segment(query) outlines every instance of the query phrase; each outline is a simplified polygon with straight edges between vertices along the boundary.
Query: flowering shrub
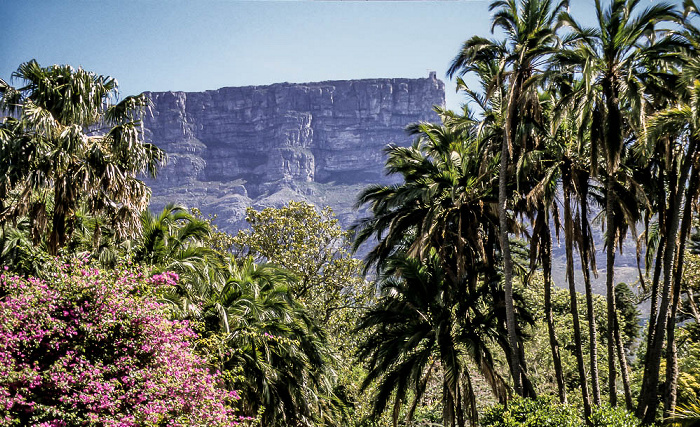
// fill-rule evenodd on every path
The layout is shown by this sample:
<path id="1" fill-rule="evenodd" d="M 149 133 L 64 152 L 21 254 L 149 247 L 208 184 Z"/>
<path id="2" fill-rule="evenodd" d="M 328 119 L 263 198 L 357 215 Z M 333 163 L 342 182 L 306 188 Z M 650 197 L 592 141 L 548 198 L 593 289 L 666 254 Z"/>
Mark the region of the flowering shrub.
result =
<path id="1" fill-rule="evenodd" d="M 163 307 L 155 301 L 152 289 L 176 284 L 177 274 L 165 273 L 148 278 L 140 270 L 125 268 L 105 271 L 87 267 L 83 261 L 74 261 L 57 267 L 49 274 L 50 280 L 26 279 L 0 274 L 0 425 L 68 426 L 73 425 L 136 426 L 190 426 L 194 425 L 227 426 L 237 424 L 245 418 L 236 416 L 232 406 L 239 398 L 236 392 L 229 392 L 217 387 L 220 379 L 206 370 L 202 358 L 193 354 L 190 341 L 194 334 L 185 321 L 169 321 Z"/>

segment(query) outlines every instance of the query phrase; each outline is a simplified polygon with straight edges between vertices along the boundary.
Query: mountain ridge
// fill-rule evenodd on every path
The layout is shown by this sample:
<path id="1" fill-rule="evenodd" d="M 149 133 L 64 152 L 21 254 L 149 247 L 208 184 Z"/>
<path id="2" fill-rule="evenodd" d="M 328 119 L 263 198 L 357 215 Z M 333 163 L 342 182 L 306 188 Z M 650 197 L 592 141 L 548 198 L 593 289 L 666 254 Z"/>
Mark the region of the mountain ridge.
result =
<path id="1" fill-rule="evenodd" d="M 352 209 L 358 192 L 367 184 L 392 182 L 384 174 L 385 157 L 382 149 L 388 144 L 409 145 L 412 141 L 403 129 L 413 122 L 439 120 L 432 109 L 434 105 L 445 106 L 444 84 L 432 71 L 426 79 L 382 78 L 230 87 L 200 92 L 146 92 L 152 103 L 151 114 L 144 119 L 145 138 L 168 152 L 170 161 L 156 180 L 147 180 L 153 191 L 153 208 L 157 209 L 169 202 L 178 202 L 218 216 L 217 223 L 226 231 L 233 232 L 244 226 L 245 208 L 251 206 L 258 208 L 281 205 L 293 199 L 332 207 L 345 227 L 349 226 L 360 214 Z"/>

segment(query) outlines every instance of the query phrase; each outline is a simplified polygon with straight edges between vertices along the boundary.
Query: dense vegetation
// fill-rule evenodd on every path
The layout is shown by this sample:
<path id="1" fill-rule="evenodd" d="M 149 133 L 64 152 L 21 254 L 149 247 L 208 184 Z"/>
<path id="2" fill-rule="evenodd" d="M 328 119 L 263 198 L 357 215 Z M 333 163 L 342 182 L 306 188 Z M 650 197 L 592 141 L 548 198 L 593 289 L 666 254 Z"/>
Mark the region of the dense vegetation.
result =
<path id="1" fill-rule="evenodd" d="M 436 108 L 441 123 L 418 123 L 408 128 L 416 142 L 410 147 L 388 146 L 386 169 L 400 184 L 366 188 L 357 200 L 369 213 L 348 232 L 340 228 L 331 211 L 292 201 L 279 209 L 248 210 L 249 228 L 232 237 L 199 211 L 171 204 L 158 213 L 147 210 L 150 191 L 138 177 L 156 173 L 166 154 L 144 141 L 139 119 L 149 104 L 144 95 L 117 99 L 115 80 L 68 66 L 42 67 L 33 60 L 20 66 L 14 76 L 19 88 L 0 82 L 0 241 L 0 425 L 161 425 L 362 426 L 398 425 L 491 426 L 633 426 L 664 422 L 696 426 L 700 419 L 700 317 L 696 302 L 700 288 L 700 234 L 698 220 L 700 181 L 700 34 L 698 5 L 688 0 L 680 7 L 656 1 L 646 8 L 637 0 L 595 1 L 597 21 L 588 29 L 568 13 L 566 0 L 497 0 L 490 3 L 495 38 L 472 37 L 465 42 L 448 70 L 468 100 L 460 113 Z M 627 241 L 637 248 L 638 284 L 616 283 L 616 256 Z M 606 296 L 593 294 L 592 279 L 599 274 L 593 230 L 599 222 L 604 230 Z M 564 245 L 566 281 L 553 287 L 553 239 Z M 642 324 L 636 303 L 649 300 L 650 318 Z M 367 252 L 364 263 L 350 256 L 352 247 Z"/>

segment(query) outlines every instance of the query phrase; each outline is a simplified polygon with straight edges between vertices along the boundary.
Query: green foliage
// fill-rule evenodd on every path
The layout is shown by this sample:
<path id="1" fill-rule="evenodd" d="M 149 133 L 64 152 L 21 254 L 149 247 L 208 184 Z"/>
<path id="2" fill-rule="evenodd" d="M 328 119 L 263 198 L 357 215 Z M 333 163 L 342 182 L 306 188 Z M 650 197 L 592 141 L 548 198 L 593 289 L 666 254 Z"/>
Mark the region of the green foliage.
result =
<path id="1" fill-rule="evenodd" d="M 288 281 L 290 294 L 294 300 L 302 304 L 313 320 L 321 324 L 328 339 L 328 352 L 334 356 L 327 359 L 335 373 L 332 383 L 332 394 L 328 388 L 326 394 L 340 400 L 326 399 L 329 404 L 339 404 L 343 401 L 352 402 L 355 418 L 361 419 L 369 404 L 360 392 L 362 369 L 353 359 L 357 343 L 357 337 L 350 335 L 359 314 L 367 306 L 374 293 L 371 284 L 365 281 L 361 275 L 361 262 L 349 256 L 348 233 L 340 227 L 330 208 L 319 211 L 312 205 L 302 202 L 291 201 L 281 208 L 267 208 L 259 212 L 249 207 L 246 215 L 251 229 L 241 231 L 231 241 L 239 257 L 252 256 L 257 260 L 274 264 L 287 270 L 296 280 Z M 350 421 L 345 418 L 343 426 Z"/>
<path id="2" fill-rule="evenodd" d="M 594 407 L 589 424 L 584 421 L 582 412 L 575 406 L 556 402 L 552 396 L 546 396 L 535 399 L 514 398 L 506 405 L 496 405 L 488 409 L 482 417 L 479 424 L 482 427 L 582 427 L 588 425 L 594 427 L 640 427 L 640 421 L 631 413 L 623 408 L 606 406 Z"/>
<path id="3" fill-rule="evenodd" d="M 700 426 L 700 400 L 695 398 L 687 402 L 678 405 L 678 406 L 670 418 L 665 421 L 673 427 L 695 427 Z"/>
<path id="4" fill-rule="evenodd" d="M 216 368 L 225 373 L 229 387 L 238 390 L 247 399 L 243 406 L 247 413 L 259 413 L 262 424 L 266 426 L 310 425 L 325 422 L 335 426 L 344 418 L 345 404 L 334 392 L 334 374 L 331 370 L 332 357 L 324 330 L 312 320 L 303 306 L 292 298 L 288 288 L 294 283 L 294 277 L 287 271 L 269 264 L 255 264 L 250 257 L 238 264 L 230 264 L 227 279 L 222 286 L 215 286 L 202 303 L 200 319 L 203 324 L 201 345 Z"/>
<path id="5" fill-rule="evenodd" d="M 471 361 L 482 373 L 499 400 L 504 401 L 507 393 L 506 383 L 497 371 L 491 349 L 504 340 L 505 331 L 497 325 L 498 319 L 493 313 L 493 302 L 487 284 L 470 291 L 462 287 L 462 283 L 452 283 L 443 266 L 443 261 L 434 248 L 425 261 L 403 256 L 394 256 L 385 262 L 384 273 L 380 284 L 382 297 L 373 308 L 362 317 L 358 329 L 370 331 L 359 347 L 359 358 L 366 361 L 368 372 L 363 382 L 363 388 L 375 382 L 378 386 L 373 399 L 373 415 L 376 419 L 391 405 L 393 422 L 397 423 L 404 401 L 408 406 L 403 415 L 407 423 L 412 421 L 430 382 L 442 390 L 441 401 L 443 409 L 442 420 L 447 425 L 463 425 L 467 419 L 475 421 L 477 417 L 477 405 L 472 378 L 467 361 Z"/>
<path id="6" fill-rule="evenodd" d="M 488 409 L 481 418 L 479 425 L 484 427 L 581 427 L 581 415 L 577 409 L 571 406 L 560 404 L 550 397 L 542 397 L 537 399 L 530 399 L 516 398 L 509 401 L 508 405 L 496 405 Z"/>
<path id="7" fill-rule="evenodd" d="M 689 408 L 696 404 L 700 398 L 700 326 L 698 323 L 690 322 L 676 330 L 677 339 L 678 365 L 679 370 L 678 385 L 678 404 Z"/>
<path id="8" fill-rule="evenodd" d="M 327 207 L 320 212 L 312 205 L 302 202 L 291 201 L 281 208 L 267 208 L 259 212 L 249 207 L 246 219 L 250 225 L 250 230 L 241 230 L 233 241 L 233 245 L 241 255 L 252 255 L 256 260 L 270 262 L 285 268 L 297 277 L 296 283 L 292 284 L 290 290 L 293 296 L 310 310 L 319 321 L 328 322 L 335 311 L 353 303 L 356 298 L 363 298 L 361 294 L 365 284 L 360 274 L 360 261 L 350 257 L 348 243 L 349 234 L 341 228 L 331 209 Z"/>
<path id="9" fill-rule="evenodd" d="M 580 402 L 581 397 L 580 386 L 580 379 L 577 372 L 576 361 L 576 350 L 573 337 L 573 320 L 570 310 L 570 298 L 567 290 L 554 286 L 552 290 L 552 307 L 556 334 L 560 344 L 560 354 L 562 362 L 562 367 L 569 398 L 571 402 Z M 538 391 L 543 394 L 556 394 L 557 390 L 553 370 L 553 363 L 548 338 L 546 320 L 538 317 L 530 334 L 532 338 L 525 343 L 526 360 L 533 373 L 533 381 Z M 523 287 L 522 291 L 525 302 L 535 313 L 542 313 L 544 309 L 544 299 L 543 294 L 544 284 L 542 276 L 539 272 L 532 276 L 528 284 Z M 607 329 L 607 323 L 605 317 L 605 298 L 599 295 L 593 295 L 593 301 L 597 330 L 604 332 L 597 335 L 599 348 L 604 346 L 606 342 L 604 333 Z M 577 293 L 578 306 L 581 310 L 580 317 L 582 330 L 589 330 L 585 315 L 585 294 Z M 607 371 L 606 367 L 607 355 L 603 352 L 599 352 L 600 375 L 603 380 L 607 378 Z M 588 358 L 590 350 L 588 340 L 584 340 L 582 350 L 584 357 Z"/>
<path id="10" fill-rule="evenodd" d="M 619 406 L 617 407 L 612 407 L 605 405 L 593 409 L 590 419 L 593 427 L 638 427 L 642 425 L 639 419 L 634 416 L 634 414 Z M 646 426 L 650 427 L 654 426 Z"/>
<path id="11" fill-rule="evenodd" d="M 39 247 L 35 247 L 29 237 L 29 221 L 25 218 L 15 226 L 8 224 L 3 225 L 0 229 L 0 267 L 5 266 L 11 267 L 11 272 L 17 274 L 24 276 L 31 276 L 38 277 L 42 276 L 43 268 L 50 259 L 45 248 Z"/>
<path id="12" fill-rule="evenodd" d="M 616 305 L 618 310 L 618 318 L 621 325 L 621 332 L 623 332 L 625 337 L 625 347 L 629 348 L 632 343 L 639 337 L 641 328 L 639 320 L 640 312 L 637 306 L 637 298 L 626 283 L 619 283 L 615 288 Z"/>
<path id="13" fill-rule="evenodd" d="M 139 215 L 147 206 L 151 191 L 137 176 L 146 173 L 155 176 L 156 168 L 164 159 L 163 151 L 143 141 L 139 118 L 149 101 L 144 95 L 130 96 L 117 102 L 117 80 L 77 68 L 56 65 L 43 68 L 35 60 L 19 65 L 13 77 L 21 79 L 24 85 L 17 89 L 6 85 L 0 86 L 0 110 L 11 113 L 0 124 L 0 224 L 27 216 L 30 222 L 31 235 L 35 245 L 46 235 L 48 252 L 54 254 L 69 241 L 75 229 L 76 213 L 83 204 L 94 215 L 105 215 L 120 240 L 136 235 L 140 229 Z"/>

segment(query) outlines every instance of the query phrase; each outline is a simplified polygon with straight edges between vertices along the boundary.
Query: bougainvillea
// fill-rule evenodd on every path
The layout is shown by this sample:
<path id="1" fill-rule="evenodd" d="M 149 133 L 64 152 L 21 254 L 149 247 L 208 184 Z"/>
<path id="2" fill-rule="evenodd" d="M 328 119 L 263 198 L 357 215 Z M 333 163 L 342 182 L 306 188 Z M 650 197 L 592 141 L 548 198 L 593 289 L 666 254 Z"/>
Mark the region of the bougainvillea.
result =
<path id="1" fill-rule="evenodd" d="M 153 297 L 159 287 L 172 286 L 178 278 L 173 272 L 149 277 L 138 269 L 125 267 L 107 271 L 89 267 L 80 259 L 56 267 L 54 271 L 48 273 L 49 280 L 19 278 L 0 272 L 0 307 L 0 425 L 19 425 L 56 426 L 87 425 L 122 426 L 226 426 L 236 424 L 242 419 L 233 410 L 238 394 L 218 388 L 219 378 L 205 368 L 203 359 L 193 353 L 190 341 L 194 334 L 185 321 L 168 320 L 165 310 Z"/>

